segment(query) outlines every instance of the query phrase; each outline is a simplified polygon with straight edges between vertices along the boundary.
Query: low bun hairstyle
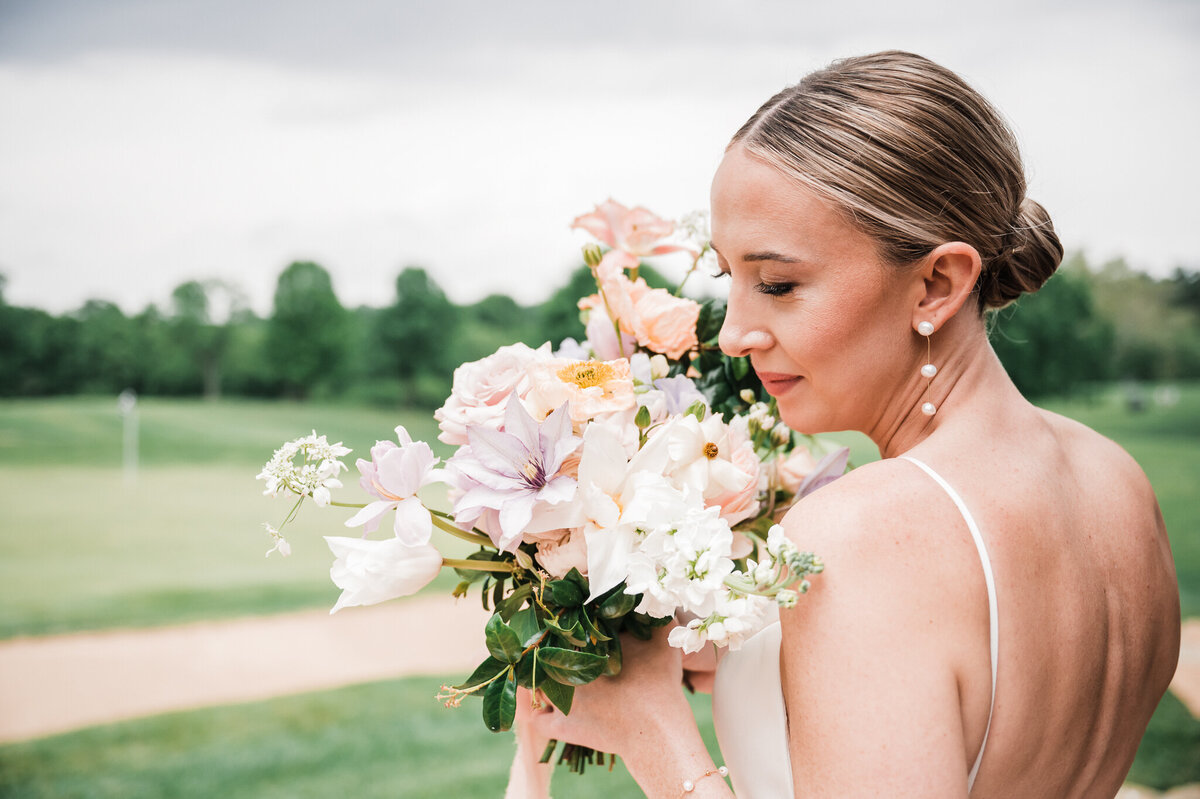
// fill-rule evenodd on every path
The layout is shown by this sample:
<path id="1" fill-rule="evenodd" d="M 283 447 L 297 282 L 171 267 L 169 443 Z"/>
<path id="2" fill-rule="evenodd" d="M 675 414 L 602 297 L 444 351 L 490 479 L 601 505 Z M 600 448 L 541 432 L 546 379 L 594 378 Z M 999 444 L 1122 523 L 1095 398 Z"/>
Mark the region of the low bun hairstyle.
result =
<path id="1" fill-rule="evenodd" d="M 770 98 L 742 127 L 730 141 L 781 170 L 838 206 L 853 224 L 877 241 L 882 256 L 896 265 L 911 264 L 947 241 L 964 241 L 979 251 L 983 266 L 975 289 L 980 310 L 1004 307 L 1024 293 L 1036 291 L 1055 272 L 1064 252 L 1046 210 L 1027 196 L 1024 170 L 1015 136 L 995 109 L 955 73 L 918 55 L 896 50 L 839 60 Z"/>

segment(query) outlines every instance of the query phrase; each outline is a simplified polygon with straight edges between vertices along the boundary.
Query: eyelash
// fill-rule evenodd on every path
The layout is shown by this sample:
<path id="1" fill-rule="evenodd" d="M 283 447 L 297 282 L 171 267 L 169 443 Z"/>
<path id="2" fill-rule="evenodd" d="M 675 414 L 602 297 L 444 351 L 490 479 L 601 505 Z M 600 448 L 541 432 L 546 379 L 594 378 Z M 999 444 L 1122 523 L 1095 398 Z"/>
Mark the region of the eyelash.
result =
<path id="1" fill-rule="evenodd" d="M 793 283 L 775 283 L 759 282 L 755 287 L 756 291 L 764 295 L 777 297 L 786 295 L 792 292 L 795 288 L 797 284 Z M 731 277 L 731 273 L 722 269 L 712 273 L 712 277 L 718 279 Z"/>
<path id="2" fill-rule="evenodd" d="M 788 294 L 794 289 L 796 284 L 792 283 L 774 283 L 760 282 L 755 286 L 755 290 L 765 295 L 772 296 L 783 296 Z"/>

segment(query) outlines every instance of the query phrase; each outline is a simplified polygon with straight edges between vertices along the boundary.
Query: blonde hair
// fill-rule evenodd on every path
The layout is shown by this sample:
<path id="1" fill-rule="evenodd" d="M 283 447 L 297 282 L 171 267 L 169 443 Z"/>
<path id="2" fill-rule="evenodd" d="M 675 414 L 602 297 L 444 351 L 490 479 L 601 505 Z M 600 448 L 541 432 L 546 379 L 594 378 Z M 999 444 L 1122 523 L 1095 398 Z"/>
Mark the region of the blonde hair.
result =
<path id="1" fill-rule="evenodd" d="M 1004 307 L 1023 293 L 1036 291 L 1055 271 L 1064 253 L 1047 211 L 1027 196 L 1024 170 L 1015 136 L 994 108 L 955 73 L 921 56 L 901 51 L 888 51 L 836 61 L 770 98 L 743 126 L 731 140 L 830 200 L 879 245 L 881 256 L 896 264 L 910 264 L 946 241 L 963 241 L 977 249 L 984 264 L 976 288 L 980 309 Z"/>

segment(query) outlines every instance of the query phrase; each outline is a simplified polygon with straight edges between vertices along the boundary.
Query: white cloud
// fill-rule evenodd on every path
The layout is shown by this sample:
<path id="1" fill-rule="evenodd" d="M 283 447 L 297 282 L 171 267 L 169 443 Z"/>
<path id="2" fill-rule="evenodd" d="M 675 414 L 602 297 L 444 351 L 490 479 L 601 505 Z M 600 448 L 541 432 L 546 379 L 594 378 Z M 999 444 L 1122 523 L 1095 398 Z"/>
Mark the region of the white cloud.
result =
<path id="1" fill-rule="evenodd" d="M 381 31 L 363 32 L 363 53 L 347 52 L 352 30 L 335 30 L 330 50 L 305 63 L 293 53 L 161 44 L 152 49 L 123 43 L 46 58 L 0 61 L 0 269 L 9 276 L 8 300 L 63 310 L 94 296 L 116 299 L 129 310 L 164 298 L 185 279 L 219 277 L 242 284 L 260 312 L 268 309 L 275 276 L 293 258 L 312 258 L 329 268 L 344 303 L 385 304 L 400 266 L 421 263 L 461 302 L 496 291 L 534 302 L 553 289 L 577 257 L 579 240 L 566 229 L 571 217 L 610 195 L 673 216 L 707 203 L 708 181 L 730 134 L 771 93 L 835 56 L 889 47 L 910 48 L 944 62 L 978 85 L 1015 124 L 1031 171 L 1031 194 L 1050 209 L 1066 242 L 1104 257 L 1118 253 L 1160 272 L 1179 262 L 1198 264 L 1191 185 L 1200 180 L 1200 164 L 1189 139 L 1200 123 L 1193 93 L 1198 74 L 1195 14 L 1174 5 L 1147 6 L 1136 16 L 1121 6 L 1085 6 L 1067 11 L 962 7 L 956 20 L 937 23 L 932 7 L 913 15 L 834 14 L 799 16 L 793 4 L 756 3 L 757 14 L 728 15 L 723 4 L 701 4 L 673 30 L 663 15 L 624 38 L 611 32 L 565 39 L 566 21 L 489 37 L 486 17 L 455 39 L 430 19 L 431 41 L 407 28 L 391 53 Z"/>

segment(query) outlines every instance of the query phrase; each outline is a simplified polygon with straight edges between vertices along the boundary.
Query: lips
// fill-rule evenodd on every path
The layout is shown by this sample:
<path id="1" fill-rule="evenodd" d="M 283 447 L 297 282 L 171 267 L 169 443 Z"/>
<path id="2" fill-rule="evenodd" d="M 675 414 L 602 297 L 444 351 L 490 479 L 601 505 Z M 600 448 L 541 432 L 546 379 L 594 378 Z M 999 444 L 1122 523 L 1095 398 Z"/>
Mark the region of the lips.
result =
<path id="1" fill-rule="evenodd" d="M 773 396 L 778 396 L 786 392 L 804 378 L 797 375 L 782 373 L 776 373 L 756 370 L 756 373 L 767 392 Z"/>

